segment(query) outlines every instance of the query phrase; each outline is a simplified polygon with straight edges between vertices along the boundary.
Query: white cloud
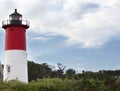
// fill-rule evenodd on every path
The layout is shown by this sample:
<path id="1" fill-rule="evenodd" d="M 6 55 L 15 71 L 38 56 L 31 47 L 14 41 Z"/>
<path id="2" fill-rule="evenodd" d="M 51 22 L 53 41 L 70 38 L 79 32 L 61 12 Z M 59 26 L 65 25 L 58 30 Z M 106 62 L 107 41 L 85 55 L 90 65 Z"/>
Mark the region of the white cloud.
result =
<path id="1" fill-rule="evenodd" d="M 43 37 L 34 37 L 30 39 L 35 40 L 46 41 L 52 39 L 52 37 L 45 37 L 41 36 Z"/>
<path id="2" fill-rule="evenodd" d="M 69 45 L 69 44 L 73 44 L 78 43 L 82 44 L 82 47 L 97 47 L 101 46 L 108 41 L 111 37 L 118 36 L 120 35 L 120 17 L 119 19 L 120 13 L 120 4 L 119 0 L 72 0 L 20 0 L 18 3 L 18 0 L 13 0 L 9 1 L 9 0 L 2 1 L 0 0 L 0 7 L 4 10 L 0 10 L 0 12 L 4 13 L 1 15 L 0 16 L 0 20 L 10 12 L 13 7 L 18 8 L 21 13 L 22 13 L 24 17 L 22 18 L 27 18 L 31 23 L 31 30 L 32 30 L 39 33 L 48 33 L 52 34 L 61 35 L 67 37 L 66 43 Z M 11 2 L 11 7 L 9 8 L 9 6 L 5 6 L 7 1 Z M 8 8 L 9 10 L 9 12 L 7 12 L 7 10 Z M 40 39 L 42 38 L 37 38 Z"/>

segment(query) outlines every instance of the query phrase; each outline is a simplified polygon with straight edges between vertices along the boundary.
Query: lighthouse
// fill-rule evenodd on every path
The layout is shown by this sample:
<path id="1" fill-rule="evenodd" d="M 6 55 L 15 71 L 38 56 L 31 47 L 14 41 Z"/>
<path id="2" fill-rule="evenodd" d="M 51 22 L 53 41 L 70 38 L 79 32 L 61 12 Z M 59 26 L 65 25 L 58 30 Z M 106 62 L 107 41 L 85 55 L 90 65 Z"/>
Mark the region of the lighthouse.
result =
<path id="1" fill-rule="evenodd" d="M 2 22 L 2 28 L 6 29 L 5 30 L 5 40 L 4 57 L 4 70 L 3 79 L 4 81 L 15 80 L 15 79 L 26 83 L 28 82 L 28 74 L 27 61 L 26 44 L 26 29 L 30 28 L 29 27 L 29 23 L 26 19 L 26 21 L 23 21 L 22 16 L 22 15 L 17 12 L 17 9 L 15 9 L 14 13 L 13 13 L 9 15 L 9 19 L 5 21 Z"/>

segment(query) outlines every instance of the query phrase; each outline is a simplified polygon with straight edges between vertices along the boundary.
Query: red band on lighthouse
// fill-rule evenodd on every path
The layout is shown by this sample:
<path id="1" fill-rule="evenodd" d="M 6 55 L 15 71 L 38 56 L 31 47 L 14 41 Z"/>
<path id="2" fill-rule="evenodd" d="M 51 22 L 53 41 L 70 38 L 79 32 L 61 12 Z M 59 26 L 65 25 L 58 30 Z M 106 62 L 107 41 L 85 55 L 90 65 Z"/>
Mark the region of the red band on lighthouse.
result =
<path id="1" fill-rule="evenodd" d="M 15 49 L 20 50 L 26 50 L 26 36 L 25 32 L 26 32 L 25 28 L 21 26 L 17 27 L 19 26 L 9 26 L 9 28 L 8 26 L 6 30 L 5 43 L 5 50 L 17 50 Z"/>

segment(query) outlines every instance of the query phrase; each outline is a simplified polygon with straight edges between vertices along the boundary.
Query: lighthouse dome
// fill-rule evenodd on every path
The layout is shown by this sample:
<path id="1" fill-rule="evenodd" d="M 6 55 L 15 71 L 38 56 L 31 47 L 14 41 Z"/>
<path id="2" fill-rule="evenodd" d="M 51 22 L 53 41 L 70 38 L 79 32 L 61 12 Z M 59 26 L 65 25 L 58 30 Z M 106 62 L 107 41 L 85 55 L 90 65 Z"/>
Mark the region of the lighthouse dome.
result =
<path id="1" fill-rule="evenodd" d="M 9 26 L 14 26 L 12 25 L 17 26 L 22 26 L 26 28 L 26 29 L 29 28 L 29 24 L 31 24 L 26 20 L 22 20 L 22 15 L 16 11 L 18 10 L 16 8 L 15 11 L 11 14 L 9 15 L 9 19 L 7 19 L 7 20 L 2 22 L 2 28 L 6 28 L 5 29 Z"/>
<path id="2" fill-rule="evenodd" d="M 15 9 L 15 12 L 9 15 L 10 23 L 11 24 L 15 24 L 16 25 L 21 24 L 22 20 L 22 15 L 17 12 L 17 9 Z"/>
<path id="3" fill-rule="evenodd" d="M 14 10 L 16 11 L 8 16 L 12 19 L 10 20 L 18 20 L 22 18 L 22 15 L 17 12 L 17 9 Z"/>

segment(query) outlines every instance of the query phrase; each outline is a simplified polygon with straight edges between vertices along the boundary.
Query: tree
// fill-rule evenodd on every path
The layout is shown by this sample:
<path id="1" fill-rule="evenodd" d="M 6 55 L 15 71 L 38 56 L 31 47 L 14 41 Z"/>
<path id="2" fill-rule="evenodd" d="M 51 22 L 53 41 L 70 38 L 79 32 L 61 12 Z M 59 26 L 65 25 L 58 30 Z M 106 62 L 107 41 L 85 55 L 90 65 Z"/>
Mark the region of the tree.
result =
<path id="1" fill-rule="evenodd" d="M 63 73 L 64 75 L 64 71 L 66 67 L 67 66 L 64 66 L 60 63 L 57 63 L 58 70 L 57 71 L 57 77 L 62 78 L 64 78 Z"/>
<path id="2" fill-rule="evenodd" d="M 76 73 L 74 69 L 70 69 L 66 70 L 66 77 L 67 79 L 71 79 L 74 78 Z"/>
<path id="3" fill-rule="evenodd" d="M 29 61 L 28 62 L 28 75 L 29 81 L 39 79 L 51 77 L 52 71 L 52 70 L 47 63 L 40 64 Z"/>
<path id="4" fill-rule="evenodd" d="M 0 80 L 4 79 L 3 78 L 3 68 L 1 64 L 1 61 L 0 64 Z"/>

